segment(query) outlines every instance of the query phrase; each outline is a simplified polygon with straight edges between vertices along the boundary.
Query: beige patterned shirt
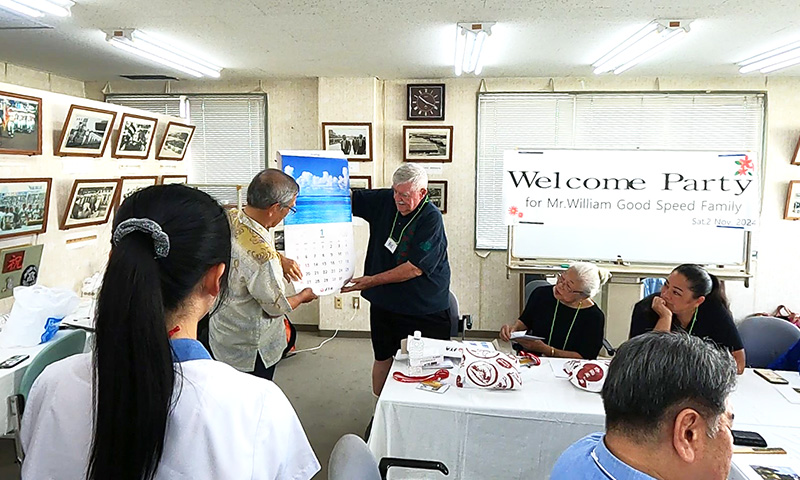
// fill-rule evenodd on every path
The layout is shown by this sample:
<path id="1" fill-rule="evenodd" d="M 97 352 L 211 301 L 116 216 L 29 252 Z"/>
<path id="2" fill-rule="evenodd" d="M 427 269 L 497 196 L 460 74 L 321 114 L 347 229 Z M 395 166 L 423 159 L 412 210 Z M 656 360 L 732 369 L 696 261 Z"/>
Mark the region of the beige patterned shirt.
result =
<path id="1" fill-rule="evenodd" d="M 249 372 L 254 370 L 257 352 L 267 368 L 277 363 L 287 345 L 283 315 L 293 311 L 284 293 L 283 273 L 279 256 L 271 242 L 271 236 L 268 230 L 236 208 L 229 210 L 232 238 L 232 252 L 229 279 L 228 297 L 225 303 L 212 317 L 210 323 L 210 344 L 215 358 L 241 371 Z"/>

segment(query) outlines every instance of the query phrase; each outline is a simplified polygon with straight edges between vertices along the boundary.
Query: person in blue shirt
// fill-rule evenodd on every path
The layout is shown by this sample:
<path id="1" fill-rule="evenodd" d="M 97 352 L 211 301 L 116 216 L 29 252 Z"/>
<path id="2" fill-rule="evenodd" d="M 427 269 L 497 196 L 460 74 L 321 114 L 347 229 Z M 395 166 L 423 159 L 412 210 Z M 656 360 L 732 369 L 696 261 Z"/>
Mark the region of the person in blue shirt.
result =
<path id="1" fill-rule="evenodd" d="M 800 341 L 797 341 L 792 347 L 771 363 L 769 364 L 768 368 L 775 370 L 796 371 L 800 371 Z"/>
<path id="2" fill-rule="evenodd" d="M 549 477 L 553 480 L 726 480 L 730 470 L 733 442 L 731 428 L 733 416 L 727 399 L 736 384 L 737 373 L 734 359 L 725 351 L 693 335 L 655 331 L 637 336 L 621 345 L 611 363 L 602 391 L 606 420 L 606 432 L 591 434 L 569 447 L 556 463 Z"/>
<path id="3" fill-rule="evenodd" d="M 404 163 L 393 173 L 391 189 L 357 190 L 352 192 L 352 214 L 369 222 L 370 235 L 365 262 L 364 276 L 353 279 L 341 292 L 361 291 L 370 304 L 370 328 L 375 361 L 372 372 L 373 394 L 380 395 L 392 365 L 394 355 L 400 347 L 401 340 L 419 330 L 424 337 L 450 340 L 449 290 L 451 273 L 447 253 L 447 242 L 442 215 L 438 208 L 430 202 L 427 193 L 428 176 L 423 168 L 413 163 Z"/>

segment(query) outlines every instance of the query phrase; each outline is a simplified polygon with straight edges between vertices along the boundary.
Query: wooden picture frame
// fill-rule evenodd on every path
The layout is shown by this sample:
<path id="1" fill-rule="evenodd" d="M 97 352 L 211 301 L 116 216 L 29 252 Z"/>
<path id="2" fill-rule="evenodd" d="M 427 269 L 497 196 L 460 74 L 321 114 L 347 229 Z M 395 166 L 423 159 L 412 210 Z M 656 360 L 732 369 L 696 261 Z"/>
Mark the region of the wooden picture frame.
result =
<path id="1" fill-rule="evenodd" d="M 7 115 L 0 114 L 0 155 L 6 154 L 13 155 L 41 155 L 42 151 L 42 102 L 41 98 L 0 91 L 0 112 L 7 112 Z"/>
<path id="2" fill-rule="evenodd" d="M 160 179 L 160 183 L 158 183 L 162 185 L 175 184 L 188 184 L 188 175 L 162 175 Z"/>
<path id="3" fill-rule="evenodd" d="M 352 174 L 349 178 L 350 182 L 350 190 L 372 189 L 372 176 L 352 176 Z"/>
<path id="4" fill-rule="evenodd" d="M 372 123 L 366 122 L 359 123 L 347 122 L 324 122 L 322 128 L 323 150 L 327 150 L 342 151 L 349 161 L 369 162 L 373 159 L 372 153 L 373 149 Z"/>
<path id="5" fill-rule="evenodd" d="M 447 180 L 428 180 L 428 195 L 431 203 L 437 207 L 443 215 L 447 213 L 447 206 L 448 184 Z"/>
<path id="6" fill-rule="evenodd" d="M 128 113 L 124 113 L 121 119 L 120 126 L 112 157 L 123 159 L 139 159 L 144 160 L 148 158 L 155 135 L 158 122 L 156 118 L 147 117 Z"/>
<path id="7" fill-rule="evenodd" d="M 420 126 L 404 125 L 403 132 L 404 162 L 428 162 L 447 163 L 452 162 L 453 130 L 453 126 Z"/>
<path id="8" fill-rule="evenodd" d="M 50 198 L 52 187 L 52 178 L 10 178 L 8 179 L 0 179 L 0 239 L 9 238 L 18 236 L 45 233 L 47 228 Z"/>
<path id="9" fill-rule="evenodd" d="M 793 180 L 795 181 L 790 181 L 788 186 L 785 207 L 784 220 L 800 220 L 800 180 Z"/>
<path id="10" fill-rule="evenodd" d="M 108 222 L 113 208 L 116 203 L 122 179 L 76 179 L 71 190 L 61 222 L 60 229 L 65 230 L 81 227 L 104 224 Z"/>
<path id="11" fill-rule="evenodd" d="M 800 139 L 799 137 L 791 160 L 791 164 L 794 165 L 800 165 L 800 158 L 798 158 L 800 153 Z"/>
<path id="12" fill-rule="evenodd" d="M 137 191 L 144 188 L 158 184 L 159 180 L 159 176 L 122 176 L 121 178 L 120 191 L 118 196 L 116 208 L 118 208 L 125 199 Z"/>
<path id="13" fill-rule="evenodd" d="M 112 132 L 117 113 L 116 112 L 81 106 L 73 104 L 70 108 L 63 127 L 58 143 L 55 148 L 55 156 L 102 157 Z"/>
<path id="14" fill-rule="evenodd" d="M 195 126 L 174 122 L 169 122 L 159 145 L 156 157 L 157 160 L 170 160 L 181 161 L 184 159 L 196 128 Z"/>

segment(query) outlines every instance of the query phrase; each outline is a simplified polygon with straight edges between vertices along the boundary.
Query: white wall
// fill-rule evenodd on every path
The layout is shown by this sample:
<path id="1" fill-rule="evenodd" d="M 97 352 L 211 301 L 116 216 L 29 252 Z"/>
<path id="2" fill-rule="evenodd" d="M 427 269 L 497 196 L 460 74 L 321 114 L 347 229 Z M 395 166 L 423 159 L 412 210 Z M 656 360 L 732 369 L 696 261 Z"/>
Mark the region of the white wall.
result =
<path id="1" fill-rule="evenodd" d="M 721 78 L 653 78 L 603 76 L 582 78 L 508 78 L 486 79 L 486 91 L 674 91 L 735 90 L 766 91 L 768 95 L 767 138 L 764 199 L 761 229 L 754 236 L 754 249 L 759 253 L 755 265 L 757 276 L 748 289 L 738 282 L 729 283 L 728 291 L 736 317 L 740 318 L 752 312 L 769 310 L 781 302 L 800 310 L 800 299 L 794 299 L 793 273 L 800 269 L 800 258 L 793 250 L 794 239 L 800 232 L 800 223 L 781 220 L 788 181 L 800 178 L 800 166 L 791 166 L 788 161 L 800 133 L 800 79 L 788 78 L 766 81 L 763 77 Z M 324 121 L 372 121 L 375 147 L 375 162 L 358 164 L 360 175 L 372 172 L 374 186 L 387 186 L 391 172 L 402 162 L 402 125 L 412 123 L 405 120 L 406 84 L 415 80 L 386 81 L 352 78 L 322 78 L 297 80 L 268 80 L 237 83 L 180 82 L 181 92 L 240 92 L 263 88 L 269 95 L 270 159 L 278 148 L 321 148 L 320 123 Z M 460 299 L 462 313 L 471 313 L 479 330 L 495 330 L 519 314 L 519 277 L 505 278 L 505 252 L 482 252 L 474 250 L 476 96 L 481 87 L 479 78 L 425 80 L 446 85 L 446 121 L 430 123 L 454 126 L 454 162 L 444 165 L 442 175 L 430 177 L 449 180 L 448 212 L 444 217 L 450 245 L 449 252 L 453 272 L 452 289 Z M 339 326 L 349 329 L 366 330 L 368 326 L 364 307 L 350 323 L 353 313 L 347 298 L 344 311 L 334 311 L 331 299 L 323 299 L 316 308 L 298 310 L 294 318 L 301 323 L 320 324 L 325 330 Z M 609 337 L 613 343 L 620 343 L 626 335 L 631 305 L 640 292 L 635 286 L 611 285 L 606 293 Z M 116 82 L 110 86 L 114 94 L 141 91 L 165 92 L 165 84 Z M 85 86 L 90 97 L 101 98 L 103 84 L 89 84 Z M 366 241 L 366 227 L 356 226 L 356 242 L 362 248 Z M 169 87 L 174 93 L 177 84 Z"/>
<path id="2" fill-rule="evenodd" d="M 146 113 L 132 109 L 62 94 L 4 83 L 0 83 L 0 91 L 22 94 L 42 98 L 42 155 L 28 156 L 0 154 L 0 178 L 48 177 L 53 179 L 46 233 L 15 237 L 0 240 L 0 248 L 29 244 L 44 244 L 39 283 L 48 286 L 61 286 L 79 291 L 83 279 L 104 267 L 110 247 L 110 222 L 103 225 L 60 230 L 59 222 L 65 212 L 69 194 L 75 179 L 116 178 L 123 176 L 177 174 L 186 173 L 182 162 L 154 160 L 156 148 L 168 121 L 177 119 L 163 115 L 145 114 L 159 119 L 155 141 L 148 160 L 129 160 L 113 159 L 111 155 L 122 112 Z M 58 140 L 71 103 L 119 112 L 115 121 L 114 132 L 106 147 L 104 156 L 99 158 L 58 157 L 54 155 L 54 145 Z M 14 71 L 14 80 L 66 91 L 83 92 L 83 83 L 13 67 L 6 70 Z M 0 314 L 10 311 L 13 298 L 0 300 Z M 67 244 L 67 240 L 78 237 L 83 238 L 96 235 L 96 240 Z"/>

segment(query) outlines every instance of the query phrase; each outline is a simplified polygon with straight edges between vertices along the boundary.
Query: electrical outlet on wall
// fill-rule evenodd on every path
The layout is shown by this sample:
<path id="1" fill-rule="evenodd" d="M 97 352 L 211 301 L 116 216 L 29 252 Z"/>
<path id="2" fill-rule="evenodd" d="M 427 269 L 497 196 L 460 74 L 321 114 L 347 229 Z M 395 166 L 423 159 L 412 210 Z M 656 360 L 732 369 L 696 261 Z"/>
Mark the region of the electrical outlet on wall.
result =
<path id="1" fill-rule="evenodd" d="M 352 305 L 354 309 L 360 309 L 360 298 L 359 296 L 355 296 L 353 297 L 352 298 Z"/>
<path id="2" fill-rule="evenodd" d="M 335 296 L 334 299 L 334 308 L 336 309 L 340 309 L 340 311 L 343 307 L 343 301 L 341 296 Z"/>

